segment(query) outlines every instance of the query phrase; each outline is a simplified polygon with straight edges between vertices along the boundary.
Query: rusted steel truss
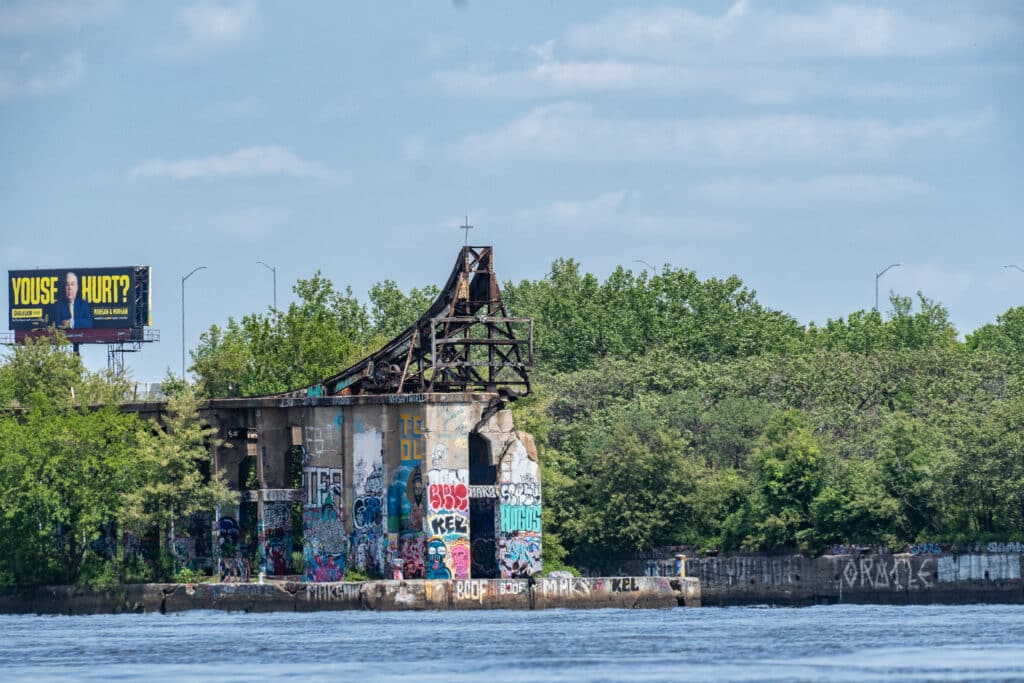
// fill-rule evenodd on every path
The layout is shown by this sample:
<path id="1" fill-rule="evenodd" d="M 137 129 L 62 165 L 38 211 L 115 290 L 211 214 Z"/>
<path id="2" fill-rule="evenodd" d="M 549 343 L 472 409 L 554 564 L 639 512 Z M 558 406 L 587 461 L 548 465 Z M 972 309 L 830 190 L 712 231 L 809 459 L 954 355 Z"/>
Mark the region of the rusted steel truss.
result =
<path id="1" fill-rule="evenodd" d="M 376 352 L 312 388 L 291 392 L 286 395 L 344 395 L 471 391 L 494 391 L 510 397 L 525 396 L 530 390 L 528 371 L 533 362 L 533 319 L 508 317 L 493 268 L 493 249 L 489 246 L 467 246 L 462 248 L 452 273 L 437 299 L 420 319 Z"/>

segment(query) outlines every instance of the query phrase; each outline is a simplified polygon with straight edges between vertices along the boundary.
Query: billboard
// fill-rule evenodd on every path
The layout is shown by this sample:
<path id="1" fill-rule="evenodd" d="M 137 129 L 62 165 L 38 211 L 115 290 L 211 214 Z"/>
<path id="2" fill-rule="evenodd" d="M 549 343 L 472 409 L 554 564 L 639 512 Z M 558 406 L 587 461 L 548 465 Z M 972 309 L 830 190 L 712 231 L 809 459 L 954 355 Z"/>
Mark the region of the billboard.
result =
<path id="1" fill-rule="evenodd" d="M 150 268 L 146 266 L 18 270 L 8 272 L 9 326 L 19 338 L 32 331 L 40 332 L 54 326 L 83 341 L 104 341 L 108 338 L 117 340 L 140 335 L 142 328 L 151 325 L 151 305 Z"/>

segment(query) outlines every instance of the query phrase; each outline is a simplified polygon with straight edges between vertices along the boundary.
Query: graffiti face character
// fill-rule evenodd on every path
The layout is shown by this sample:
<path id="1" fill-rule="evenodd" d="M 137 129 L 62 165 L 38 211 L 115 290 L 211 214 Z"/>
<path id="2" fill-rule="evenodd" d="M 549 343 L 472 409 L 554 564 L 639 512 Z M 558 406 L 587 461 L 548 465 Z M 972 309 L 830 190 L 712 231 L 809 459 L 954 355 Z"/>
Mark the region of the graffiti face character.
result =
<path id="1" fill-rule="evenodd" d="M 450 553 L 452 565 L 456 579 L 467 579 L 471 577 L 469 573 L 471 558 L 471 553 L 468 542 L 464 540 L 460 542 L 456 542 L 451 549 Z"/>
<path id="2" fill-rule="evenodd" d="M 452 579 L 451 572 L 446 563 L 447 553 L 447 548 L 443 540 L 439 538 L 433 538 L 428 541 L 426 548 L 426 574 L 428 579 Z"/>
<path id="3" fill-rule="evenodd" d="M 422 504 L 423 494 L 423 487 L 422 476 L 419 469 L 416 469 L 412 475 L 412 488 L 414 500 L 417 506 Z"/>

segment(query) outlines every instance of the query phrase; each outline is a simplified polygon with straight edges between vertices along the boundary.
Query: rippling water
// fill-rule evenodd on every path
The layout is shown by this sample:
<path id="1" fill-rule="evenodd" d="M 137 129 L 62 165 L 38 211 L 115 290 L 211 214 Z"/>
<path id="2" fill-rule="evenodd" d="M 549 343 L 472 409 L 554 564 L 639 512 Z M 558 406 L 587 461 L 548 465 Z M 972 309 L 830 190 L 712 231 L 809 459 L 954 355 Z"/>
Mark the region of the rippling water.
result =
<path id="1" fill-rule="evenodd" d="M 0 679 L 7 681 L 99 681 L 122 680 L 171 681 L 405 681 L 427 682 L 658 681 L 693 680 L 760 681 L 841 681 L 890 680 L 907 681 L 1024 680 L 1024 606 L 864 606 L 844 605 L 794 609 L 726 608 L 650 610 L 431 612 L 342 612 L 253 614 L 195 611 L 171 615 L 35 616 L 0 616 Z"/>

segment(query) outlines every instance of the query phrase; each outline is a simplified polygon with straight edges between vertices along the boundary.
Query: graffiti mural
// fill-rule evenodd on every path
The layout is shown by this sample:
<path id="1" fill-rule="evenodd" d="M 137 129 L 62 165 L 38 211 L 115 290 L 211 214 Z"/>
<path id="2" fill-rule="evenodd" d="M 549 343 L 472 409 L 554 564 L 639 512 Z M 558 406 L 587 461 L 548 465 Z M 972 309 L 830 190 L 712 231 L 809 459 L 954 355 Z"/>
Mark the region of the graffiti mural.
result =
<path id="1" fill-rule="evenodd" d="M 354 435 L 354 470 L 355 484 L 352 505 L 352 532 L 349 549 L 349 564 L 377 576 L 385 576 L 387 559 L 386 517 L 387 513 L 384 507 L 384 480 L 382 454 L 382 433 L 373 429 L 364 429 L 362 424 L 357 422 L 357 431 Z"/>
<path id="2" fill-rule="evenodd" d="M 470 576 L 471 560 L 471 552 L 469 540 L 465 538 L 459 538 L 452 542 L 448 546 L 450 558 L 450 562 L 455 579 L 468 579 Z"/>
<path id="3" fill-rule="evenodd" d="M 448 549 L 444 539 L 437 537 L 431 537 L 426 544 L 426 578 L 446 580 L 452 578 L 452 572 L 449 564 Z"/>
<path id="4" fill-rule="evenodd" d="M 342 470 L 337 468 L 305 467 L 303 471 L 304 496 L 303 515 L 304 542 L 303 553 L 305 567 L 304 580 L 309 581 L 338 581 L 343 579 L 347 547 L 347 540 L 344 525 Z"/>
<path id="5" fill-rule="evenodd" d="M 218 533 L 218 571 L 222 582 L 231 582 L 248 581 L 251 575 L 246 544 L 239 524 L 236 518 L 230 515 L 220 516 L 217 527 Z"/>
<path id="6" fill-rule="evenodd" d="M 426 495 L 421 466 L 425 451 L 424 432 L 422 418 L 401 413 L 399 424 L 399 464 L 392 473 L 386 500 L 388 543 L 387 555 L 391 558 L 391 575 L 395 574 L 395 569 L 400 569 L 401 576 L 408 579 L 425 578 L 424 557 L 424 507 Z"/>
<path id="7" fill-rule="evenodd" d="M 962 581 L 991 581 L 1012 580 L 1021 579 L 1020 559 L 1017 555 L 1003 554 L 975 555 L 943 556 L 938 559 L 938 581 L 944 583 Z"/>
<path id="8" fill-rule="evenodd" d="M 400 418 L 400 456 L 402 461 L 423 461 L 425 447 L 423 421 L 422 417 L 401 413 Z"/>
<path id="9" fill-rule="evenodd" d="M 847 588 L 868 587 L 873 589 L 906 590 L 928 588 L 932 587 L 932 578 L 936 570 L 933 558 L 919 560 L 919 566 L 915 568 L 910 558 L 905 556 L 869 557 L 847 560 L 841 574 L 841 579 Z"/>
<path id="10" fill-rule="evenodd" d="M 539 534 L 541 530 L 541 513 L 540 506 L 514 505 L 502 505 L 501 510 L 499 531 L 504 532 L 527 531 Z"/>
<path id="11" fill-rule="evenodd" d="M 469 578 L 471 565 L 468 470 L 453 468 L 435 468 L 428 471 L 427 502 L 427 528 L 432 537 L 427 545 L 427 578 L 443 578 L 439 573 L 447 573 L 447 578 Z M 443 570 L 438 566 L 440 561 L 444 566 Z M 432 572 L 439 575 L 432 576 Z"/>
<path id="12" fill-rule="evenodd" d="M 530 457 L 525 446 L 519 439 L 515 439 L 509 452 L 501 458 L 499 473 L 499 480 L 496 486 L 498 513 L 496 521 L 498 562 L 501 578 L 518 578 L 531 576 L 541 570 L 541 492 L 538 463 Z"/>
<path id="13" fill-rule="evenodd" d="M 538 534 L 516 533 L 501 533 L 497 540 L 498 546 L 499 564 L 503 578 L 522 578 L 531 576 L 541 570 L 541 540 Z"/>
<path id="14" fill-rule="evenodd" d="M 291 573 L 291 559 L 294 546 L 294 540 L 292 534 L 292 503 L 283 501 L 264 502 L 260 536 L 261 566 L 268 575 L 286 575 Z"/>

